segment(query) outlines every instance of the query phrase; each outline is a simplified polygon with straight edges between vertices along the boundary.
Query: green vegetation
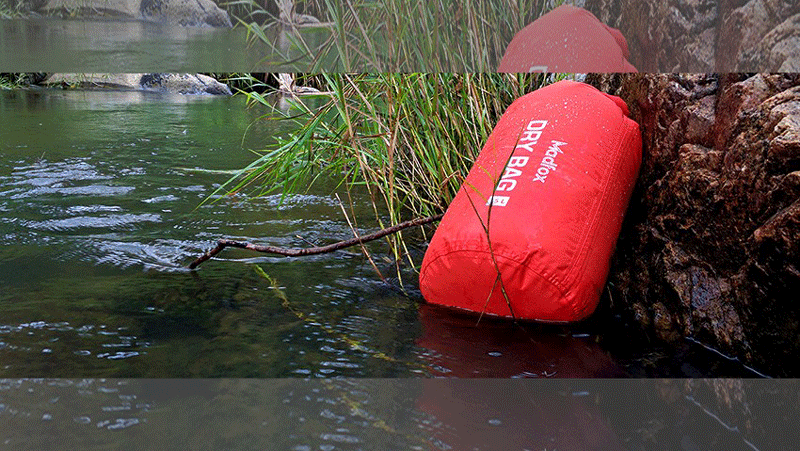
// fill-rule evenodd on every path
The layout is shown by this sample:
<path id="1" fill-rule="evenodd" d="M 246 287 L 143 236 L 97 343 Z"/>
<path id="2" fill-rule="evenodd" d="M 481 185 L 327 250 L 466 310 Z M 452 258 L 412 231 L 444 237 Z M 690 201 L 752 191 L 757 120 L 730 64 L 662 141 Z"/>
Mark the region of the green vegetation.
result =
<path id="1" fill-rule="evenodd" d="M 507 2 L 474 2 L 459 0 L 413 1 L 403 0 L 352 0 L 345 2 L 330 0 L 307 0 L 294 5 L 293 13 L 281 12 L 275 2 L 258 3 L 252 0 L 238 0 L 223 4 L 241 25 L 245 26 L 251 39 L 258 39 L 276 47 L 276 51 L 283 53 L 274 42 L 274 29 L 277 25 L 296 49 L 300 49 L 312 60 L 311 71 L 362 72 L 402 72 L 415 71 L 438 72 L 493 72 L 513 35 L 543 13 L 561 4 L 564 0 L 519 0 Z M 313 48 L 302 32 L 297 32 L 309 24 L 301 15 L 295 28 L 281 19 L 301 11 L 327 24 L 328 37 L 319 48 Z"/>
<path id="2" fill-rule="evenodd" d="M 230 193 L 245 190 L 257 195 L 277 192 L 290 193 L 304 190 L 319 177 L 336 177 L 346 186 L 360 185 L 370 192 L 378 221 L 387 216 L 392 225 L 403 221 L 403 216 L 425 216 L 443 212 L 452 199 L 499 117 L 511 102 L 522 95 L 554 81 L 556 77 L 538 74 L 368 74 L 354 75 L 338 74 L 314 76 L 304 81 L 330 93 L 322 107 L 312 108 L 296 98 L 286 118 L 298 122 L 298 131 L 277 139 L 277 144 L 259 153 L 259 158 L 219 189 Z M 251 102 L 268 103 L 267 97 L 255 93 L 247 93 Z"/>
<path id="3" fill-rule="evenodd" d="M 257 74 L 245 73 L 204 73 L 207 75 L 226 85 L 234 92 L 248 93 L 269 91 L 274 90 L 275 84 L 271 85 L 268 84 L 270 74 L 261 73 Z"/>
<path id="4" fill-rule="evenodd" d="M 30 74 L 20 73 L 0 73 L 0 90 L 5 90 L 20 89 L 29 86 L 31 82 Z"/>
<path id="5" fill-rule="evenodd" d="M 21 18 L 26 17 L 25 10 L 26 12 L 25 2 L 22 0 L 0 0 L 0 19 L 6 19 Z"/>

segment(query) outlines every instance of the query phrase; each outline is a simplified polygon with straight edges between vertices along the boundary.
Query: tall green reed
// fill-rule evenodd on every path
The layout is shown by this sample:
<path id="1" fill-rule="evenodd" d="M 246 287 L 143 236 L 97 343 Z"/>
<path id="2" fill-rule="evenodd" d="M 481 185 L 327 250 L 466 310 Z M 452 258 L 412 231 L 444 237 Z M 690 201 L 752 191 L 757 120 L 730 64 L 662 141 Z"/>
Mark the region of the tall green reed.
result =
<path id="1" fill-rule="evenodd" d="M 564 0 L 496 0 L 475 2 L 466 0 L 435 0 L 431 1 L 411 0 L 308 0 L 301 3 L 303 11 L 317 15 L 322 22 L 329 23 L 330 36 L 320 46 L 312 49 L 302 33 L 295 30 L 284 30 L 295 48 L 305 52 L 308 58 L 298 68 L 315 72 L 321 70 L 351 72 L 402 72 L 415 71 L 438 72 L 493 72 L 514 34 L 543 13 L 560 4 Z M 259 39 L 274 46 L 274 36 L 270 29 L 278 24 L 274 9 L 250 0 L 238 0 L 229 3 L 248 12 L 239 17 L 239 23 L 246 28 L 251 39 Z"/>
<path id="2" fill-rule="evenodd" d="M 304 190 L 320 177 L 334 177 L 347 186 L 362 185 L 370 194 L 379 223 L 385 219 L 394 225 L 406 217 L 441 213 L 452 199 L 499 117 L 515 99 L 560 77 L 537 74 L 325 74 L 312 77 L 312 81 L 328 93 L 324 104 L 318 108 L 312 108 L 297 100 L 292 115 L 284 118 L 298 123 L 296 131 L 279 139 L 276 144 L 260 152 L 258 158 L 219 189 L 228 192 L 248 191 L 257 195 L 278 192 L 288 193 Z M 249 94 L 251 102 L 268 103 L 268 98 L 259 94 Z"/>

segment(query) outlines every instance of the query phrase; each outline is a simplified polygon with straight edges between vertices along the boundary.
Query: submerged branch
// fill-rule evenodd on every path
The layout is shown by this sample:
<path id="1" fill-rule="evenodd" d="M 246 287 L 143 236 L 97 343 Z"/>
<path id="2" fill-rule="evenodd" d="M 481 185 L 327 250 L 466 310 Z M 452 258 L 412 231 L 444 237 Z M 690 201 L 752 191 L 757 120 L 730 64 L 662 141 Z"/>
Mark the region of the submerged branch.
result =
<path id="1" fill-rule="evenodd" d="M 202 263 L 215 256 L 227 247 L 233 247 L 252 250 L 258 252 L 275 254 L 294 257 L 312 255 L 332 252 L 381 238 L 407 228 L 416 226 L 420 226 L 440 220 L 443 214 L 433 216 L 424 218 L 419 218 L 401 223 L 378 231 L 370 234 L 334 243 L 324 246 L 305 248 L 283 248 L 271 246 L 260 245 L 251 243 L 225 239 L 218 240 L 217 246 L 207 252 L 195 260 L 189 265 L 189 269 L 194 269 Z"/>

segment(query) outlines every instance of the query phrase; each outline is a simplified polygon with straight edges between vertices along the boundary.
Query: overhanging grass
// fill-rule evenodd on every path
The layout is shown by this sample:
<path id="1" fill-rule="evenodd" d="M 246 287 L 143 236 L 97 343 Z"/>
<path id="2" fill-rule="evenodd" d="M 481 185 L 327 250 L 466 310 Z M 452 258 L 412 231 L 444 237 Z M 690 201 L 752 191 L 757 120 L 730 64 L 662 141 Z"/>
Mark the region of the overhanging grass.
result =
<path id="1" fill-rule="evenodd" d="M 285 119 L 298 122 L 298 130 L 278 139 L 277 144 L 259 152 L 260 157 L 220 188 L 228 192 L 247 191 L 257 195 L 278 192 L 288 193 L 305 190 L 319 176 L 336 177 L 344 184 L 364 186 L 370 194 L 379 220 L 386 214 L 393 225 L 410 216 L 426 216 L 443 212 L 449 204 L 500 116 L 510 103 L 522 95 L 561 78 L 537 74 L 363 74 L 359 75 L 325 74 L 314 77 L 313 81 L 331 95 L 321 108 L 312 109 L 297 100 L 293 116 Z M 253 94 L 250 101 L 267 102 L 262 96 Z"/>

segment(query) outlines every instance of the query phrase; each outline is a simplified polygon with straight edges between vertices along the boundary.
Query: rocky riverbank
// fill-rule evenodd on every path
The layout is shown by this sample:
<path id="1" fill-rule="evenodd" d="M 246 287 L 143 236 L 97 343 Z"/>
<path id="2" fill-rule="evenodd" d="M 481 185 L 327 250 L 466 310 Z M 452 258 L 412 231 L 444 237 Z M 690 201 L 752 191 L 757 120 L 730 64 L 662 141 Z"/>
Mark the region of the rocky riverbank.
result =
<path id="1" fill-rule="evenodd" d="M 797 50 L 800 41 L 800 3 L 780 0 L 669 0 L 658 2 L 644 2 L 637 0 L 586 0 L 585 8 L 593 12 L 601 21 L 620 30 L 627 40 L 631 55 L 630 61 L 641 72 L 763 72 L 767 71 L 800 72 L 800 54 Z"/>
<path id="2" fill-rule="evenodd" d="M 58 86 L 75 87 L 83 89 L 108 89 L 145 90 L 179 94 L 185 94 L 232 95 L 231 88 L 209 76 L 197 74 L 148 73 L 150 74 L 51 74 L 41 83 L 47 86 Z"/>
<path id="3" fill-rule="evenodd" d="M 603 90 L 620 96 L 630 105 L 632 117 L 643 127 L 643 165 L 617 248 L 608 284 L 613 308 L 627 312 L 652 334 L 665 340 L 693 339 L 773 376 L 792 374 L 788 366 L 800 352 L 800 305 L 796 301 L 800 278 L 800 75 L 658 75 L 592 75 L 586 80 Z"/>

